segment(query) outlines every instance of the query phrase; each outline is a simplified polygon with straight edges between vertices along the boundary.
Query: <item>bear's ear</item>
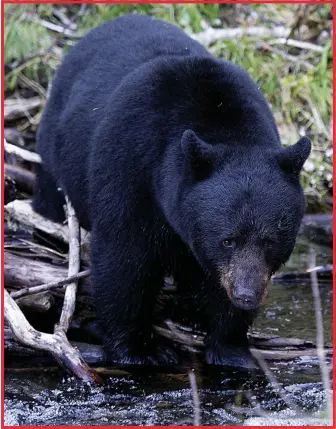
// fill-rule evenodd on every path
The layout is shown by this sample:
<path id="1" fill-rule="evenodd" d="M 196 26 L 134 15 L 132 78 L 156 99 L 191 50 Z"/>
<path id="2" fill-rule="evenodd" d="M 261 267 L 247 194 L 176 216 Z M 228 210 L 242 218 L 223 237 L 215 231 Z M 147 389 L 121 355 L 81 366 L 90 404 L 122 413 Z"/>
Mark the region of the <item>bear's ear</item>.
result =
<path id="1" fill-rule="evenodd" d="M 309 138 L 303 137 L 295 144 L 289 147 L 283 148 L 280 152 L 277 157 L 278 162 L 281 168 L 286 172 L 298 176 L 305 162 L 310 154 L 311 150 L 311 142 Z"/>
<path id="2" fill-rule="evenodd" d="M 192 130 L 186 130 L 183 134 L 181 140 L 181 147 L 184 154 L 194 174 L 195 178 L 200 180 L 205 178 L 211 173 L 215 156 L 215 152 L 213 146 L 205 142 L 199 138 L 197 136 Z"/>

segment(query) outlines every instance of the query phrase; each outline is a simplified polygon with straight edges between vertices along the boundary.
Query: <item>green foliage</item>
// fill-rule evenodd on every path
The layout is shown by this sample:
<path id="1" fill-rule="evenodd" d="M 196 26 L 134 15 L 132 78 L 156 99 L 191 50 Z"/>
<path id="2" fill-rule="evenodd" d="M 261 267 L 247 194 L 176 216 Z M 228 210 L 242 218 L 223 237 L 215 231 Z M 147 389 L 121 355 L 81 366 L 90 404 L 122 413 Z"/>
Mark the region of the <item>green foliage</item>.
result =
<path id="1" fill-rule="evenodd" d="M 96 26 L 127 13 L 136 13 L 147 14 L 174 23 L 188 32 L 199 33 L 207 26 L 222 28 L 254 25 L 265 26 L 283 25 L 291 29 L 291 38 L 311 42 L 324 48 L 322 53 L 280 45 L 274 45 L 275 49 L 257 49 L 258 38 L 245 37 L 240 40 L 230 40 L 220 41 L 211 46 L 210 50 L 218 57 L 227 59 L 247 70 L 260 86 L 270 104 L 275 115 L 284 144 L 293 144 L 303 132 L 311 137 L 315 149 L 307 164 L 302 176 L 302 180 L 309 202 L 321 209 L 323 198 L 331 187 L 332 179 L 331 152 L 332 76 L 332 48 L 330 35 L 332 18 L 330 5 L 290 5 L 286 4 L 272 5 L 263 4 L 247 5 L 191 4 L 129 4 L 61 5 L 45 4 L 29 5 L 5 5 L 5 64 L 21 61 L 30 54 L 42 51 L 53 45 L 66 50 L 81 36 Z M 50 53 L 30 59 L 12 70 L 6 70 L 5 84 L 6 94 L 10 94 L 19 88 L 22 81 L 22 76 L 36 82 L 46 88 L 61 59 L 53 49 Z M 41 23 L 42 19 L 62 27 L 68 28 L 54 13 L 55 8 L 62 11 L 76 24 L 73 37 L 67 37 L 63 34 L 48 30 Z M 301 63 L 305 61 L 312 66 L 309 70 Z"/>

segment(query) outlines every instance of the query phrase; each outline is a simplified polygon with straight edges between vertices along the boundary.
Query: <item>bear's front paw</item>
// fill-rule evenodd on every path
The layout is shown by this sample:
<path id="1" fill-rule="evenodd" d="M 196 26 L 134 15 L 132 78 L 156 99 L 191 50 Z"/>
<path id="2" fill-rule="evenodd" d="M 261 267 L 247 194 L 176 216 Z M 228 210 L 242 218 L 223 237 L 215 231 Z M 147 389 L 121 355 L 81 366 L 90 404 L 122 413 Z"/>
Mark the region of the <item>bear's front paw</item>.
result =
<path id="1" fill-rule="evenodd" d="M 247 346 L 239 346 L 227 345 L 218 345 L 214 347 L 209 347 L 206 352 L 206 359 L 208 364 L 222 366 L 234 367 L 248 369 L 253 369 L 257 368 L 254 360 Z"/>
<path id="2" fill-rule="evenodd" d="M 154 355 L 150 358 L 154 359 L 156 365 L 174 365 L 178 364 L 179 361 L 177 353 L 171 348 L 165 344 L 157 344 L 156 346 Z"/>
<path id="3" fill-rule="evenodd" d="M 142 355 L 136 352 L 125 345 L 120 343 L 117 345 L 113 345 L 113 346 L 105 344 L 104 350 L 105 350 L 106 359 L 108 364 L 129 365 L 144 365 L 148 363 L 146 356 Z"/>
<path id="4" fill-rule="evenodd" d="M 122 365 L 130 365 L 153 366 L 159 366 L 176 365 L 178 362 L 178 357 L 175 351 L 163 344 L 151 345 L 150 350 L 137 348 L 131 347 L 133 348 L 118 344 L 118 346 L 110 347 L 105 348 L 108 362 L 115 363 Z"/>

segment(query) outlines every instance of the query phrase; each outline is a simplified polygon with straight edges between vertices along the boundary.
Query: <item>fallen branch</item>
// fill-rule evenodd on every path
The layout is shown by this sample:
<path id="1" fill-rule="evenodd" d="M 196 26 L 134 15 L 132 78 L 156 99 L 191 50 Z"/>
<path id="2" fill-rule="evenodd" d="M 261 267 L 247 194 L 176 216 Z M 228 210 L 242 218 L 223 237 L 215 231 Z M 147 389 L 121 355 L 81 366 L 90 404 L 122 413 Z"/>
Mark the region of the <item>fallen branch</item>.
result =
<path id="1" fill-rule="evenodd" d="M 262 357 L 266 360 L 291 360 L 303 356 L 317 356 L 317 350 L 313 343 L 305 340 L 285 338 L 260 336 L 257 334 L 253 333 L 248 335 L 248 337 L 251 353 L 255 351 L 261 354 Z M 168 329 L 160 326 L 155 326 L 155 330 L 158 334 L 171 341 L 179 344 L 182 349 L 189 352 L 192 351 L 200 354 L 204 348 L 204 334 L 200 333 L 190 332 L 182 329 L 177 324 L 170 321 L 165 321 Z M 332 355 L 332 348 L 326 348 L 325 350 L 328 355 Z"/>
<path id="2" fill-rule="evenodd" d="M 72 19 L 69 19 L 65 12 L 65 9 L 61 9 L 53 8 L 52 12 L 55 17 L 61 22 L 64 27 L 62 28 L 67 28 L 71 31 L 76 31 L 78 26 Z"/>
<path id="3" fill-rule="evenodd" d="M 279 395 L 286 404 L 288 408 L 293 410 L 299 415 L 302 413 L 293 401 L 292 401 L 287 393 L 277 380 L 275 376 L 268 366 L 259 350 L 254 349 L 250 349 L 253 356 L 257 361 L 260 367 L 268 379 L 273 388 Z"/>
<path id="4" fill-rule="evenodd" d="M 193 404 L 194 414 L 193 425 L 196 426 L 201 426 L 201 413 L 200 400 L 198 391 L 196 377 L 195 372 L 193 369 L 188 371 L 188 375 L 191 388 Z"/>
<path id="5" fill-rule="evenodd" d="M 87 365 L 78 352 L 68 341 L 64 332 L 59 330 L 53 334 L 47 334 L 35 330 L 29 323 L 14 300 L 10 296 L 6 289 L 5 292 L 5 318 L 11 329 L 16 340 L 30 347 L 50 352 L 60 364 L 60 365 L 69 370 L 85 382 L 103 383 L 100 377 L 91 369 Z"/>
<path id="6" fill-rule="evenodd" d="M 266 51 L 272 52 L 280 56 L 285 59 L 303 66 L 308 71 L 313 69 L 314 65 L 310 64 L 309 62 L 302 59 L 298 56 L 296 56 L 289 54 L 285 51 L 273 47 L 268 43 L 264 41 L 258 41 L 256 45 L 256 48 L 261 50 Z"/>
<path id="7" fill-rule="evenodd" d="M 79 223 L 75 214 L 75 212 L 68 198 L 66 197 L 68 219 L 69 235 L 69 262 L 68 277 L 77 275 L 80 269 L 80 230 Z M 67 285 L 59 324 L 55 328 L 55 333 L 61 330 L 66 333 L 69 327 L 76 305 L 76 298 L 78 279 L 76 279 Z"/>
<path id="8" fill-rule="evenodd" d="M 38 23 L 44 27 L 50 30 L 61 34 L 67 37 L 74 38 L 78 39 L 83 37 L 83 34 L 76 33 L 70 29 L 53 23 L 49 21 L 43 20 L 34 20 Z"/>
<path id="9" fill-rule="evenodd" d="M 15 165 L 7 164 L 5 163 L 4 167 L 5 174 L 10 177 L 15 181 L 16 187 L 20 190 L 24 192 L 33 193 L 35 182 L 35 175 L 34 173 L 19 166 Z"/>
<path id="10" fill-rule="evenodd" d="M 4 247 L 5 249 L 24 250 L 22 249 L 28 250 L 33 253 L 40 251 L 51 257 L 57 257 L 63 260 L 66 259 L 66 255 L 63 253 L 57 251 L 48 247 L 37 243 L 32 241 L 27 240 L 23 238 L 18 238 L 18 243 L 13 245 L 6 243 Z"/>
<path id="11" fill-rule="evenodd" d="M 309 267 L 311 270 L 311 281 L 312 291 L 314 299 L 314 303 L 316 322 L 316 327 L 317 331 L 316 338 L 316 344 L 317 354 L 320 364 L 321 374 L 323 387 L 326 395 L 326 399 L 328 418 L 331 422 L 332 421 L 331 382 L 330 383 L 329 371 L 325 358 L 324 338 L 324 334 L 322 312 L 321 300 L 319 290 L 318 282 L 316 272 L 313 268 L 315 267 L 316 263 L 316 255 L 314 249 L 310 247 L 309 263 Z"/>
<path id="12" fill-rule="evenodd" d="M 32 209 L 31 202 L 30 200 L 15 200 L 5 206 L 5 218 L 10 222 L 14 221 L 20 224 L 25 230 L 31 231 L 35 228 L 40 230 L 60 240 L 65 243 L 69 243 L 69 229 L 67 225 L 63 225 L 53 222 L 38 214 Z M 81 228 L 81 241 L 82 245 L 88 245 L 90 235 L 88 232 Z"/>
<path id="13" fill-rule="evenodd" d="M 210 27 L 203 32 L 196 34 L 190 34 L 190 37 L 202 44 L 208 46 L 218 41 L 223 40 L 232 39 L 236 40 L 245 37 L 267 38 L 272 37 L 280 38 L 284 38 L 288 37 L 290 33 L 290 29 L 280 26 L 272 28 L 262 27 L 252 27 L 240 28 L 214 29 Z"/>
<path id="14" fill-rule="evenodd" d="M 80 279 L 87 277 L 91 274 L 91 270 L 84 270 L 86 271 L 79 272 L 64 279 L 56 282 L 39 285 L 40 286 L 26 287 L 19 290 L 19 291 L 13 292 L 9 295 L 14 299 L 17 299 L 21 297 L 26 296 L 37 294 L 41 292 L 62 287 Z"/>
<path id="15" fill-rule="evenodd" d="M 59 266 L 42 261 L 26 258 L 23 256 L 15 254 L 9 251 L 5 251 L 4 256 L 4 275 L 6 287 L 19 288 L 23 287 L 24 290 L 44 284 L 55 284 L 67 278 L 67 271 L 65 267 Z"/>
<path id="16" fill-rule="evenodd" d="M 311 269 L 307 269 L 306 271 L 293 271 L 281 273 L 277 273 L 276 275 L 272 276 L 272 281 L 277 282 L 283 281 L 285 282 L 296 281 L 294 282 L 301 281 L 310 281 L 310 277 Z M 333 269 L 333 265 L 327 265 L 325 266 L 317 266 L 313 268 L 313 269 L 319 277 L 321 281 L 324 280 L 330 281 L 332 277 Z"/>
<path id="17" fill-rule="evenodd" d="M 34 163 L 38 163 L 42 162 L 40 157 L 37 153 L 26 150 L 19 147 L 6 142 L 6 139 L 4 142 L 4 148 L 7 153 L 16 155 L 17 156 L 26 161 L 28 161 Z"/>
<path id="18" fill-rule="evenodd" d="M 267 42 L 271 45 L 278 44 L 282 44 L 287 46 L 294 47 L 302 49 L 310 50 L 316 52 L 323 53 L 325 49 L 324 47 L 308 42 L 291 39 L 283 38 L 273 39 Z"/>
<path id="19" fill-rule="evenodd" d="M 43 106 L 43 100 L 39 97 L 32 97 L 28 99 L 20 98 L 22 99 L 9 99 L 5 100 L 4 105 L 4 120 L 7 121 L 13 120 L 27 116 L 27 114 Z"/>
<path id="20" fill-rule="evenodd" d="M 15 338 L 20 342 L 31 347 L 50 352 L 61 365 L 84 381 L 88 381 L 96 383 L 101 383 L 102 381 L 98 375 L 86 364 L 77 349 L 73 348 L 67 339 L 66 334 L 75 309 L 77 285 L 77 281 L 68 284 L 65 294 L 61 316 L 59 324 L 55 326 L 54 334 L 48 334 L 38 331 L 31 326 L 21 311 L 18 305 L 5 289 L 5 318 L 11 329 Z M 71 204 L 67 198 L 69 233 L 69 275 L 73 275 L 78 274 L 80 263 L 80 231 L 78 222 Z"/>
<path id="21" fill-rule="evenodd" d="M 308 348 L 300 347 L 288 349 L 286 346 L 273 348 L 272 342 L 268 347 L 266 339 L 262 349 L 252 345 L 258 336 L 254 337 L 255 334 L 252 334 L 249 340 L 251 353 L 258 353 L 262 356 L 264 360 L 276 361 L 281 360 L 291 360 L 305 356 L 316 356 L 317 352 L 315 346 L 308 346 Z M 16 341 L 8 328 L 5 328 L 5 352 L 20 358 L 29 357 L 33 358 L 38 357 L 48 358 L 41 350 L 34 349 L 21 344 Z M 96 367 L 102 365 L 106 362 L 106 357 L 102 346 L 80 342 L 70 341 L 72 346 L 79 350 L 80 354 L 85 361 L 89 364 Z M 176 338 L 172 335 L 171 329 L 155 326 L 155 331 L 166 338 L 177 343 L 183 348 L 185 338 L 187 338 L 188 344 L 192 346 L 194 350 L 197 354 L 203 353 L 204 348 L 203 335 L 198 335 L 196 340 L 193 332 L 180 336 L 180 329 L 176 327 L 178 334 Z M 326 354 L 332 357 L 332 348 L 326 348 Z M 291 340 L 286 338 L 280 339 L 283 344 Z M 185 348 L 189 354 L 191 348 Z"/>
<path id="22" fill-rule="evenodd" d="M 25 229 L 31 231 L 36 228 L 48 234 L 49 234 L 65 243 L 68 243 L 69 231 L 68 226 L 55 223 L 36 213 L 32 208 L 30 200 L 15 200 L 5 206 L 5 215 L 6 219 L 10 222 L 15 221 L 21 225 Z"/>

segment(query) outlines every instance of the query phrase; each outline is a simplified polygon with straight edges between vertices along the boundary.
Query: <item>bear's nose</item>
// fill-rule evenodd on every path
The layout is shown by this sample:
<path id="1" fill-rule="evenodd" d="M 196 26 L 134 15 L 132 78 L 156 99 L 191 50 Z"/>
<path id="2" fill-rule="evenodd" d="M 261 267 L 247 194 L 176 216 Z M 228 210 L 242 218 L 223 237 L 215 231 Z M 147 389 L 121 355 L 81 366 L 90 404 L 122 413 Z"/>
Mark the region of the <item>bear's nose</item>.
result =
<path id="1" fill-rule="evenodd" d="M 244 290 L 238 291 L 240 290 L 233 290 L 232 295 L 232 300 L 235 306 L 236 306 L 243 309 L 250 310 L 257 308 L 259 305 L 256 295 L 253 291 Z"/>

